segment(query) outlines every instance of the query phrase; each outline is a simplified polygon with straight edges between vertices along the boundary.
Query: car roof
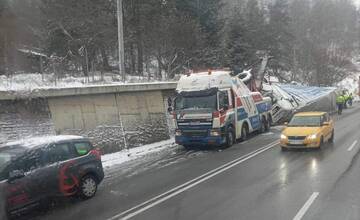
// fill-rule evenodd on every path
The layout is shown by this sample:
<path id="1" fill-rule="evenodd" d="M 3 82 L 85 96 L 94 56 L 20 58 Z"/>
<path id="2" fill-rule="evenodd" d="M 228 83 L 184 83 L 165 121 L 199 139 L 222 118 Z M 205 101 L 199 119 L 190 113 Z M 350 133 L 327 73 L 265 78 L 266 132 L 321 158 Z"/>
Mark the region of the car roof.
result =
<path id="1" fill-rule="evenodd" d="M 326 112 L 318 112 L 315 111 L 311 112 L 300 112 L 295 114 L 295 116 L 320 116 L 326 114 Z"/>
<path id="2" fill-rule="evenodd" d="M 59 135 L 55 136 L 48 136 L 36 137 L 28 138 L 17 141 L 6 143 L 5 145 L 1 146 L 0 147 L 14 146 L 18 146 L 31 149 L 31 148 L 35 148 L 41 146 L 56 143 L 69 141 L 82 140 L 88 140 L 88 139 L 81 136 L 69 135 Z"/>

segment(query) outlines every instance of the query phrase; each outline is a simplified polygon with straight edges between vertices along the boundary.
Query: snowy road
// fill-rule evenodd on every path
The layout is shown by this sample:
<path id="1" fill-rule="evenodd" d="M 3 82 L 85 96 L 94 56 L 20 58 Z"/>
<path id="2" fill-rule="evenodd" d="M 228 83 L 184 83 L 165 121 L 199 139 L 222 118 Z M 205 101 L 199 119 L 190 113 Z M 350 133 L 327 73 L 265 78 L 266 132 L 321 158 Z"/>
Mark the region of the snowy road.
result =
<path id="1" fill-rule="evenodd" d="M 360 201 L 359 183 L 360 175 L 359 171 L 360 167 L 359 155 L 360 149 L 360 105 L 350 108 L 340 117 L 336 116 L 336 130 L 335 141 L 333 145 L 328 145 L 322 150 L 282 152 L 276 142 L 280 133 L 279 129 L 273 128 L 270 133 L 256 136 L 246 142 L 238 144 L 231 148 L 221 151 L 215 149 L 186 151 L 181 148 L 176 147 L 150 154 L 138 160 L 132 160 L 107 169 L 107 176 L 102 184 L 96 197 L 90 200 L 83 202 L 73 199 L 57 201 L 51 209 L 45 213 L 38 213 L 31 219 L 87 219 L 91 220 L 130 219 L 158 220 L 181 219 L 232 219 L 257 220 L 261 219 L 272 220 L 292 219 L 296 220 L 305 219 L 360 219 L 359 207 Z"/>

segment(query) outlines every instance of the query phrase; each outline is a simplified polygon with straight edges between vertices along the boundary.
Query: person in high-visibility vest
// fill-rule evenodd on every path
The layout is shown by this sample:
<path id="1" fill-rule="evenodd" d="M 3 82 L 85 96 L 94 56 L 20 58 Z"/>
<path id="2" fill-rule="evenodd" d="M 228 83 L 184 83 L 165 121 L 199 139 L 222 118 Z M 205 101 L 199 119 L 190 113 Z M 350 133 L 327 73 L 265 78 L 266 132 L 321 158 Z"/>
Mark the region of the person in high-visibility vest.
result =
<path id="1" fill-rule="evenodd" d="M 339 116 L 340 115 L 342 114 L 343 107 L 345 102 L 345 97 L 341 94 L 336 97 L 336 102 Z"/>
<path id="2" fill-rule="evenodd" d="M 348 99 L 349 106 L 352 106 L 353 98 L 352 92 L 351 94 L 350 92 Z"/>

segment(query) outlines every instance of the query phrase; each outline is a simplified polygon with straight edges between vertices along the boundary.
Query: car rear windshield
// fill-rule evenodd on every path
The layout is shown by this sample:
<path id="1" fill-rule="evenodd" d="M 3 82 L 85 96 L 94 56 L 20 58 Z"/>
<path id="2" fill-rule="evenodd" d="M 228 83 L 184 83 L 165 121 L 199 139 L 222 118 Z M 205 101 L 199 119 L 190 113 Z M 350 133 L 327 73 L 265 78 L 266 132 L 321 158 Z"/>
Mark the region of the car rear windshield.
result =
<path id="1" fill-rule="evenodd" d="M 289 124 L 287 125 L 294 127 L 316 127 L 321 125 L 321 116 L 294 116 L 291 120 Z"/>
<path id="2" fill-rule="evenodd" d="M 74 143 L 74 144 L 76 151 L 80 157 L 81 156 L 86 155 L 92 148 L 91 144 L 88 142 L 78 142 Z"/>

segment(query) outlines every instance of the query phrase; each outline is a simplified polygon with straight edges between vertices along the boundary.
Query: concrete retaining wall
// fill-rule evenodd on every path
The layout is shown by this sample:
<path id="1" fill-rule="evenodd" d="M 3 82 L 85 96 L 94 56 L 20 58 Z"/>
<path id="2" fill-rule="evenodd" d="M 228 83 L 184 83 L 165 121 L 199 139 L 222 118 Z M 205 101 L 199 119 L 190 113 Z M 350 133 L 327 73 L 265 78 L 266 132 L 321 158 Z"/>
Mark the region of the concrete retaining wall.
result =
<path id="1" fill-rule="evenodd" d="M 0 144 L 8 141 L 12 141 L 27 137 L 33 136 L 46 135 L 51 135 L 55 134 L 55 131 L 53 123 L 46 99 L 32 99 L 28 100 L 12 100 L 0 101 Z"/>
<path id="2" fill-rule="evenodd" d="M 17 114 L 12 118 L 14 122 L 20 122 L 29 121 L 29 124 L 36 124 L 41 125 L 39 131 L 36 135 L 48 134 L 44 129 L 59 134 L 69 134 L 82 135 L 90 138 L 96 146 L 101 147 L 107 153 L 118 151 L 125 148 L 125 140 L 129 148 L 137 146 L 167 139 L 172 131 L 171 121 L 168 116 L 166 103 L 167 97 L 172 95 L 177 83 L 161 83 L 159 84 L 137 84 L 133 87 L 126 85 L 122 86 L 74 88 L 66 89 L 57 89 L 58 93 L 54 92 L 56 90 L 48 90 L 38 91 L 19 96 L 14 93 L 0 93 L 0 104 L 16 109 L 29 109 L 26 114 L 30 116 L 39 115 L 40 118 L 48 122 L 49 127 L 43 126 L 43 123 L 39 123 L 25 119 Z M 7 129 L 8 137 L 15 137 L 19 129 L 11 120 L 6 120 L 6 123 L 10 124 Z M 28 107 L 34 105 L 29 103 L 29 97 L 34 102 L 41 102 L 41 108 L 47 110 L 32 109 Z M 3 118 L 10 117 L 10 113 L 0 113 L 0 123 L 3 123 Z M 33 128 L 27 127 L 22 130 L 34 130 Z M 38 98 L 41 94 L 42 98 Z"/>

